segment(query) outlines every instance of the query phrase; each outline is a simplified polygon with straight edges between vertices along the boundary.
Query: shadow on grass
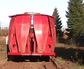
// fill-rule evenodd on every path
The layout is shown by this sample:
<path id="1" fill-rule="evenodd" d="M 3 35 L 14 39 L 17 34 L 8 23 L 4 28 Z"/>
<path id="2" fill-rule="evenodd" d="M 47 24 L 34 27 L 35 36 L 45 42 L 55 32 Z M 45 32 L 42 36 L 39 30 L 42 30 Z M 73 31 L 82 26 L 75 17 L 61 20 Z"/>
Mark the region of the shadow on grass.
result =
<path id="1" fill-rule="evenodd" d="M 57 47 L 56 46 L 55 51 L 57 55 L 57 57 L 61 57 L 66 60 L 73 61 L 71 62 L 76 62 L 80 64 L 84 64 L 84 50 L 77 49 L 69 48 Z"/>

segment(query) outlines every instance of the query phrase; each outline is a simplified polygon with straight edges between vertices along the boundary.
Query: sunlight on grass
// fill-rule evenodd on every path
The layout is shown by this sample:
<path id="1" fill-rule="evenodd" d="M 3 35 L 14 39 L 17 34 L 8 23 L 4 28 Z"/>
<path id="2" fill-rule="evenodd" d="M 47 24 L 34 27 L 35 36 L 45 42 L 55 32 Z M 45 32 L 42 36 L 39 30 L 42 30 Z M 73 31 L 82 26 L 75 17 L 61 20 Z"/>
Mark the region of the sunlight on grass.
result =
<path id="1" fill-rule="evenodd" d="M 70 69 L 84 69 L 84 65 L 80 65 L 76 63 L 75 63 L 73 67 Z"/>
<path id="2" fill-rule="evenodd" d="M 65 69 L 84 69 L 84 65 L 79 65 L 81 64 L 70 62 L 72 61 L 64 60 L 63 58 L 59 57 L 58 56 L 55 60 L 56 63 L 59 68 L 62 69 L 62 68 Z"/>

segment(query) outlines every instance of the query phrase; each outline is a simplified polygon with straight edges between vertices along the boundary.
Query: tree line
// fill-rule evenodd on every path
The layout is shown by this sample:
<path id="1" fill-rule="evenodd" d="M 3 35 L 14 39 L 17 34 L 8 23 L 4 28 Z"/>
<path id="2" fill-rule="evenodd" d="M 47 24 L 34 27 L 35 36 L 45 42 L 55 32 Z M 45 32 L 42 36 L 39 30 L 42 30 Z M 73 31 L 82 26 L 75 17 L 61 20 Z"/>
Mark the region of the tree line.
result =
<path id="1" fill-rule="evenodd" d="M 69 0 L 68 3 L 68 7 L 66 13 L 66 15 L 65 15 L 67 19 L 67 23 L 68 27 L 69 28 L 72 35 L 72 38 L 75 43 L 78 43 L 79 39 L 80 41 L 80 36 L 83 36 L 84 36 L 84 5 L 83 0 Z M 59 30 L 61 30 L 62 26 L 62 24 L 60 16 L 58 12 L 57 8 L 55 8 L 52 15 L 57 17 L 54 19 L 56 27 L 57 33 L 58 34 L 59 34 Z M 84 37 L 81 38 L 83 39 Z"/>

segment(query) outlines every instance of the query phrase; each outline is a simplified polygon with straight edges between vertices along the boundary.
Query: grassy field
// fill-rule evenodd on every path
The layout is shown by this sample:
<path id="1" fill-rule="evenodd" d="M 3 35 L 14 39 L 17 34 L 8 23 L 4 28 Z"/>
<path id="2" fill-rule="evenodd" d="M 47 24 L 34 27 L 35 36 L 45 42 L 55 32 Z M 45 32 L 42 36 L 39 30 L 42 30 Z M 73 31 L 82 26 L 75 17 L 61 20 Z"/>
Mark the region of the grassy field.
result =
<path id="1" fill-rule="evenodd" d="M 64 59 L 62 57 L 58 57 L 54 60 L 57 60 L 55 61 L 60 69 L 84 69 L 84 65 L 80 65 L 80 64 L 76 62 L 72 62 Z"/>
<path id="2" fill-rule="evenodd" d="M 60 67 L 60 69 L 84 69 L 84 47 L 79 47 L 72 45 L 68 45 L 57 43 L 57 46 L 55 51 L 57 55 L 56 60 L 56 64 L 57 62 L 58 67 Z"/>

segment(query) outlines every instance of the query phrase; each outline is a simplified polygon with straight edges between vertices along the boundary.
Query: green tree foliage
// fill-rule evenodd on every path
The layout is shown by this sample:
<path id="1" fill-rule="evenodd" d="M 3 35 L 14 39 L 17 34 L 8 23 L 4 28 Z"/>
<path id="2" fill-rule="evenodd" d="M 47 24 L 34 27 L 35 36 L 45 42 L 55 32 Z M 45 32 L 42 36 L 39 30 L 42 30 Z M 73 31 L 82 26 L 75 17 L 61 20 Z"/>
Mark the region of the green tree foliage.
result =
<path id="1" fill-rule="evenodd" d="M 59 37 L 62 35 L 62 30 L 61 32 L 62 25 L 61 18 L 59 16 L 57 8 L 55 8 L 52 15 L 53 16 L 55 17 L 54 20 L 56 32 L 56 36 Z"/>
<path id="2" fill-rule="evenodd" d="M 60 16 L 59 16 L 57 8 L 55 8 L 52 16 L 55 16 L 55 20 L 54 18 L 56 29 L 59 30 L 62 28 L 62 24 Z"/>
<path id="3" fill-rule="evenodd" d="M 66 17 L 68 18 L 67 23 L 69 28 L 72 28 L 72 33 L 73 31 L 74 36 L 76 36 L 80 33 L 78 32 L 82 32 L 80 31 L 84 32 L 84 7 L 83 0 L 69 0 L 68 5 L 68 11 L 66 11 Z"/>

